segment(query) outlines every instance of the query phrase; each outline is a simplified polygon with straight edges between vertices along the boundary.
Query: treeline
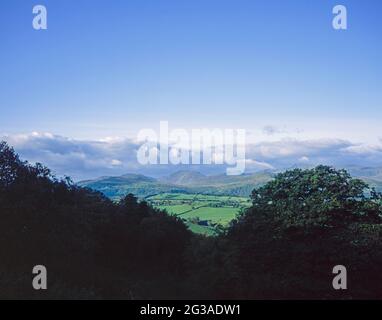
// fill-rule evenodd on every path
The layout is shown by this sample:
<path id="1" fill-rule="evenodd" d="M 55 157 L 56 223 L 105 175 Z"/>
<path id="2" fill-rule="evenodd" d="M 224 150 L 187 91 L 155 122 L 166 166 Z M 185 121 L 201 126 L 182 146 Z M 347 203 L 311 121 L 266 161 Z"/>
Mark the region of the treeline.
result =
<path id="1" fill-rule="evenodd" d="M 137 200 L 133 195 L 128 195 L 118 203 L 114 203 L 100 193 L 78 187 L 68 179 L 56 179 L 47 168 L 39 164 L 33 165 L 22 161 L 3 141 L 0 145 L 0 298 L 65 299 L 247 299 L 281 298 L 357 299 L 382 297 L 382 223 L 382 196 L 359 180 L 353 179 L 344 171 L 337 171 L 329 167 L 321 166 L 311 170 L 294 170 L 283 173 L 264 186 L 253 191 L 253 205 L 217 237 L 205 237 L 192 234 L 180 220 Z M 32 287 L 32 270 L 35 265 L 45 265 L 48 271 L 48 289 L 36 291 Z M 332 286 L 332 270 L 335 265 L 345 265 L 348 272 L 348 290 L 334 290 Z"/>

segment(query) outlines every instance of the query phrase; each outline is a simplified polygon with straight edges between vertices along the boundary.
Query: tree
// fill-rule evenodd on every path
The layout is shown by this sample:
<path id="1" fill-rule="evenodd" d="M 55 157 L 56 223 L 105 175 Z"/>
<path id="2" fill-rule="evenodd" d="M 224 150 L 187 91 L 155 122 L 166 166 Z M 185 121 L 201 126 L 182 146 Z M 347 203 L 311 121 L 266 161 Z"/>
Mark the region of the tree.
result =
<path id="1" fill-rule="evenodd" d="M 341 297 L 376 298 L 382 294 L 382 278 L 377 271 L 373 281 L 368 280 L 369 271 L 382 268 L 382 244 L 379 237 L 382 233 L 381 216 L 382 210 L 381 195 L 368 187 L 364 182 L 353 178 L 344 170 L 337 170 L 323 165 L 310 170 L 296 169 L 277 175 L 274 180 L 252 192 L 253 206 L 245 212 L 232 224 L 225 237 L 231 246 L 227 249 L 234 263 L 233 272 L 239 276 L 233 290 L 241 298 L 325 298 Z M 346 265 L 352 277 L 351 290 L 339 293 L 330 289 L 331 269 L 338 264 Z"/>
<path id="2" fill-rule="evenodd" d="M 364 182 L 358 179 L 354 179 L 344 170 L 339 170 L 326 166 L 319 166 L 310 170 L 295 169 L 278 175 L 273 180 L 262 187 L 252 192 L 253 210 L 261 210 L 273 215 L 274 219 L 282 222 L 284 226 L 292 228 L 303 227 L 307 231 L 314 227 L 329 228 L 356 221 L 371 222 L 380 222 L 382 215 L 382 196 Z"/>
<path id="3" fill-rule="evenodd" d="M 21 168 L 23 164 L 15 153 L 13 149 L 8 146 L 4 141 L 0 141 L 0 188 L 4 188 L 8 186 L 16 179 Z"/>
<path id="4" fill-rule="evenodd" d="M 114 203 L 100 193 L 78 187 L 68 179 L 60 180 L 52 176 L 49 170 L 40 164 L 32 165 L 21 161 L 14 151 L 4 143 L 0 143 L 0 272 L 0 298 L 41 298 L 41 292 L 34 291 L 31 285 L 31 269 L 37 264 L 47 266 L 49 275 L 49 290 L 44 293 L 44 298 L 155 298 L 176 297 L 184 268 L 183 254 L 192 235 L 180 220 L 152 208 L 145 201 L 139 202 L 135 196 L 129 194 L 119 203 Z"/>
<path id="5" fill-rule="evenodd" d="M 43 294 L 43 298 L 91 298 L 156 299 L 203 298 L 207 299 L 270 298 L 380 298 L 382 294 L 382 252 L 381 195 L 361 181 L 350 177 L 346 171 L 320 166 L 311 170 L 293 170 L 280 174 L 264 186 L 253 191 L 253 206 L 241 214 L 228 230 L 221 230 L 215 238 L 193 235 L 179 218 L 170 216 L 129 194 L 118 203 L 113 202 L 100 193 L 78 187 L 67 178 L 63 180 L 55 178 L 48 169 L 39 164 L 34 165 L 21 161 L 13 149 L 2 142 L 0 146 L 0 298 L 41 298 L 41 293 L 32 289 L 30 272 L 36 264 L 48 267 L 49 290 Z M 331 287 L 333 265 L 346 265 L 351 279 L 347 292 L 335 292 Z"/>

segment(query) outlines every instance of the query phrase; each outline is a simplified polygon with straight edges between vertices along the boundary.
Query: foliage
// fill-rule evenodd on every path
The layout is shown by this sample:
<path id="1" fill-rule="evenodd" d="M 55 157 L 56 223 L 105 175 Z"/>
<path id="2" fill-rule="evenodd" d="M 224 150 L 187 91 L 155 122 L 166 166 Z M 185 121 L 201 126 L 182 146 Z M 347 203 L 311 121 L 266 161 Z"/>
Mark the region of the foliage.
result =
<path id="1" fill-rule="evenodd" d="M 344 170 L 338 170 L 325 166 L 320 166 L 311 170 L 297 169 L 280 174 L 265 186 L 253 191 L 252 196 L 254 209 L 264 210 L 272 213 L 274 217 L 288 227 L 303 227 L 307 229 L 318 227 L 333 227 L 339 224 L 357 221 L 374 222 L 380 221 L 381 215 L 381 195 L 368 187 L 365 182 L 358 179 L 354 179 Z"/>
<path id="2" fill-rule="evenodd" d="M 12 149 L 2 142 L 0 146 L 0 175 L 1 179 L 0 206 L 1 223 L 0 228 L 0 298 L 137 298 L 174 297 L 177 292 L 175 288 L 183 269 L 182 256 L 191 234 L 181 221 L 151 208 L 144 202 L 138 202 L 134 196 L 128 194 L 118 205 L 112 202 L 101 194 L 90 190 L 77 187 L 68 180 L 59 180 L 52 176 L 49 170 L 40 165 L 33 166 L 27 163 L 21 162 Z M 31 281 L 32 267 L 39 264 L 45 265 L 48 269 L 49 290 L 44 293 L 32 290 Z"/>
<path id="3" fill-rule="evenodd" d="M 0 298 L 71 299 L 167 299 L 196 298 L 203 299 L 272 298 L 329 298 L 382 298 L 382 252 L 381 195 L 359 180 L 351 178 L 347 172 L 323 166 L 310 170 L 293 170 L 280 174 L 265 185 L 253 191 L 252 206 L 241 213 L 228 229 L 220 228 L 217 237 L 208 237 L 193 234 L 178 217 L 172 216 L 129 194 L 116 204 L 100 193 L 76 186 L 68 179 L 56 179 L 46 167 L 21 161 L 12 148 L 0 142 Z M 48 291 L 34 291 L 31 285 L 32 267 L 40 263 L 48 268 Z M 349 290 L 335 292 L 331 285 L 333 277 L 332 268 L 340 263 L 348 268 Z"/>
<path id="4" fill-rule="evenodd" d="M 232 225 L 226 236 L 231 245 L 231 258 L 236 261 L 235 272 L 241 276 L 236 285 L 236 294 L 242 297 L 258 298 L 262 297 L 275 298 L 373 298 L 380 297 L 382 292 L 382 278 L 377 270 L 382 267 L 381 218 L 382 209 L 381 196 L 361 181 L 350 177 L 346 171 L 323 166 L 310 170 L 293 170 L 280 174 L 272 181 L 263 187 L 253 191 L 253 206 L 236 221 Z M 339 293 L 331 288 L 332 268 L 336 265 L 346 265 L 351 276 L 351 284 L 349 290 Z M 369 273 L 374 271 L 372 281 Z"/>

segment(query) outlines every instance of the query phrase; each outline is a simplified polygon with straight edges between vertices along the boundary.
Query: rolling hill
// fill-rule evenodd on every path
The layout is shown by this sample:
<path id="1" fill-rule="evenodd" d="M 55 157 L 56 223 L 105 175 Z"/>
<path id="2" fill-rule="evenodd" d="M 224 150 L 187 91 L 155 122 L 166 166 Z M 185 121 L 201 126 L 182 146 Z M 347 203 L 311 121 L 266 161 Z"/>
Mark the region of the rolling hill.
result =
<path id="1" fill-rule="evenodd" d="M 102 177 L 94 180 L 90 180 L 79 182 L 78 185 L 82 187 L 86 187 L 101 192 L 111 199 L 116 200 L 124 196 L 130 192 L 140 198 L 144 198 L 148 196 L 160 193 L 166 193 L 189 192 L 186 188 L 179 187 L 170 184 L 162 183 L 153 178 L 142 175 L 134 174 L 126 174 L 126 175 L 115 177 Z"/>
<path id="2" fill-rule="evenodd" d="M 180 171 L 173 174 L 158 179 L 136 174 L 128 174 L 116 177 L 103 177 L 93 180 L 82 181 L 78 183 L 79 186 L 86 187 L 102 192 L 107 196 L 113 199 L 118 199 L 129 193 L 132 193 L 141 198 L 145 198 L 156 194 L 165 193 L 180 193 L 203 194 L 219 195 L 242 196 L 249 196 L 252 190 L 272 179 L 272 173 L 268 172 L 263 172 L 246 175 L 236 176 L 219 175 L 207 176 L 195 171 Z"/>
<path id="3" fill-rule="evenodd" d="M 353 176 L 358 178 L 364 181 L 370 185 L 370 186 L 375 188 L 377 191 L 382 192 L 382 167 L 365 167 L 351 166 L 347 168 L 348 172 Z"/>
<path id="4" fill-rule="evenodd" d="M 274 173 L 270 171 L 264 171 L 236 176 L 228 176 L 224 174 L 214 175 L 205 175 L 197 171 L 183 170 L 158 178 L 149 177 L 141 174 L 127 174 L 120 176 L 101 177 L 93 180 L 82 181 L 78 183 L 79 186 L 86 187 L 102 192 L 107 196 L 113 199 L 118 199 L 129 193 L 133 193 L 140 198 L 144 198 L 161 193 L 182 193 L 199 194 L 224 195 L 246 197 L 250 195 L 253 189 L 265 184 L 273 178 Z M 346 169 L 354 176 L 363 180 L 379 191 L 382 191 L 382 167 L 366 167 L 350 166 Z"/>
<path id="5" fill-rule="evenodd" d="M 215 227 L 217 223 L 225 225 L 250 204 L 249 196 L 254 188 L 262 186 L 273 178 L 274 173 L 266 171 L 236 176 L 228 176 L 224 174 L 216 175 L 205 175 L 197 171 L 189 171 L 183 170 L 157 179 L 139 174 L 129 174 L 113 177 L 101 177 L 97 179 L 79 182 L 78 185 L 100 191 L 113 200 L 118 200 L 129 193 L 133 194 L 142 199 L 146 199 L 150 204 L 159 209 L 165 210 L 170 214 L 179 216 L 192 231 L 198 233 L 206 235 L 214 235 L 216 232 Z M 375 168 L 366 168 L 352 167 L 348 169 L 355 177 L 360 178 L 378 190 L 382 192 L 382 170 Z"/>

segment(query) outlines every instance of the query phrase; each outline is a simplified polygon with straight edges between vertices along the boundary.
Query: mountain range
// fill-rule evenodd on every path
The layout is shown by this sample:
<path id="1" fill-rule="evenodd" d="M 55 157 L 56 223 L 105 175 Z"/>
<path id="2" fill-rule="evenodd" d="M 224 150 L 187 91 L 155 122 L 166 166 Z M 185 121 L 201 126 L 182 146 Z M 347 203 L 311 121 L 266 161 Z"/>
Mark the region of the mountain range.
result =
<path id="1" fill-rule="evenodd" d="M 259 187 L 272 179 L 274 173 L 265 171 L 246 175 L 234 176 L 228 176 L 224 174 L 214 175 L 208 176 L 196 171 L 179 171 L 169 175 L 159 178 L 155 178 L 137 174 L 127 174 L 115 177 L 103 177 L 93 180 L 82 181 L 78 183 L 79 186 L 86 187 L 102 192 L 107 196 L 113 199 L 117 199 L 131 192 L 138 197 L 143 198 L 160 193 L 193 193 L 217 195 L 249 196 L 251 192 L 255 187 Z"/>
<path id="2" fill-rule="evenodd" d="M 140 198 L 144 198 L 161 193 L 183 193 L 219 195 L 242 196 L 246 197 L 250 195 L 253 189 L 265 184 L 273 178 L 276 172 L 270 171 L 264 171 L 236 176 L 228 176 L 224 174 L 210 175 L 206 175 L 197 171 L 183 170 L 162 177 L 156 178 L 147 176 L 140 174 L 127 174 L 120 176 L 106 176 L 95 179 L 78 182 L 79 186 L 90 188 L 101 192 L 113 199 L 118 199 L 129 193 L 133 194 Z M 362 167 L 353 167 L 346 168 L 352 176 L 360 178 L 379 191 L 382 191 L 382 168 Z"/>

